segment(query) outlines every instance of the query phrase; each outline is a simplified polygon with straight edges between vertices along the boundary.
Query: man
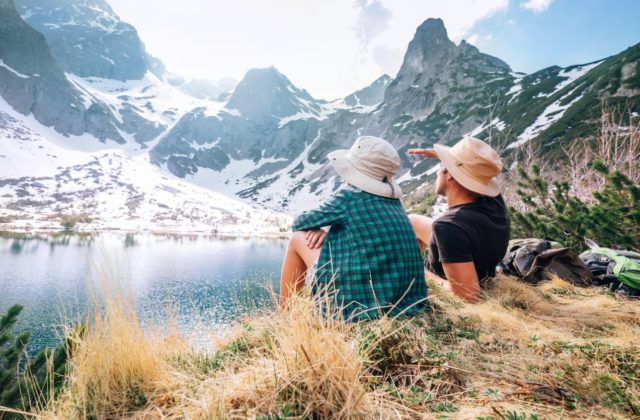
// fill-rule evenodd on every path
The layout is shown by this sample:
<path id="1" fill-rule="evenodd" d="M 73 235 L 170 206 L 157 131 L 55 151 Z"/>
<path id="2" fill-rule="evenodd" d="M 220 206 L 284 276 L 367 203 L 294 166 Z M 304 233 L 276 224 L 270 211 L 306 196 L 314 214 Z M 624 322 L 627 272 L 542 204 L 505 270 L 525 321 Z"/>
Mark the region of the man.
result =
<path id="1" fill-rule="evenodd" d="M 508 244 L 510 232 L 510 223 L 496 177 L 501 171 L 502 163 L 498 154 L 487 143 L 472 137 L 466 137 L 452 147 L 436 144 L 433 149 L 410 149 L 409 153 L 434 158 L 439 158 L 441 162 L 436 181 L 436 193 L 447 197 L 448 210 L 441 216 L 435 220 L 428 217 L 411 214 L 410 218 L 422 250 L 428 243 L 429 251 L 425 275 L 441 282 L 445 288 L 449 289 L 468 302 L 476 303 L 480 296 L 480 291 L 488 279 L 495 275 L 495 267 L 505 254 Z"/>
<path id="2" fill-rule="evenodd" d="M 293 224 L 294 233 L 290 241 L 282 268 L 280 306 L 285 307 L 290 296 L 303 287 L 307 273 L 313 266 L 312 293 L 330 293 L 345 318 L 351 320 L 371 319 L 387 313 L 392 316 L 403 314 L 409 315 L 425 309 L 427 292 L 422 259 L 414 231 L 400 200 L 403 192 L 393 179 L 400 165 L 398 153 L 392 145 L 381 138 L 366 136 L 358 138 L 350 150 L 338 150 L 329 154 L 329 160 L 337 172 L 348 185 L 318 208 L 302 214 L 296 218 Z M 320 228 L 329 227 L 328 233 Z"/>

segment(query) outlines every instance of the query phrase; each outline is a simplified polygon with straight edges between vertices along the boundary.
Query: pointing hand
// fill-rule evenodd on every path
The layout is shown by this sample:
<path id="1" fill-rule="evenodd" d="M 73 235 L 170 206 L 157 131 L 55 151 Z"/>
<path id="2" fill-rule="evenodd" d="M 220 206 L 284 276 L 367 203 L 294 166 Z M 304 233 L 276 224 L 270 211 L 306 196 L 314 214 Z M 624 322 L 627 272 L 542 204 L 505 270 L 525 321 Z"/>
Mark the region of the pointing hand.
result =
<path id="1" fill-rule="evenodd" d="M 438 156 L 435 150 L 433 149 L 409 149 L 407 154 L 415 155 L 419 155 L 430 158 L 438 158 Z"/>

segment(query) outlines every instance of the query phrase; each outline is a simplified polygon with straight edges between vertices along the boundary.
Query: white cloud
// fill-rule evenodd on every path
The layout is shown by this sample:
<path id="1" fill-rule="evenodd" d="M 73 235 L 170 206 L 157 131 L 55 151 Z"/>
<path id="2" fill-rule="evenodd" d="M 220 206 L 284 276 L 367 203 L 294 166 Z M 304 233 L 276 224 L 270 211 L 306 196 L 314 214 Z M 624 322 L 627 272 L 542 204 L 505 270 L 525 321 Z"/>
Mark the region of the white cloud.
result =
<path id="1" fill-rule="evenodd" d="M 399 69 L 403 58 L 404 50 L 399 48 L 389 48 L 383 45 L 378 45 L 373 50 L 373 61 L 378 65 L 381 70 L 381 72 L 390 75 L 395 75 Z"/>
<path id="2" fill-rule="evenodd" d="M 388 27 L 388 23 L 392 16 L 391 12 L 383 6 L 379 0 L 356 0 L 356 4 L 359 9 L 359 15 L 355 30 L 358 37 L 364 47 L 368 46 L 371 40 L 385 31 Z"/>
<path id="3" fill-rule="evenodd" d="M 527 0 L 526 2 L 519 4 L 522 8 L 530 10 L 536 13 L 539 13 L 548 9 L 553 0 Z"/>
<path id="4" fill-rule="evenodd" d="M 269 0 L 244 0 L 224 1 L 198 0 L 167 1 L 147 0 L 107 0 L 122 18 L 137 28 L 150 53 L 164 61 L 169 70 L 187 77 L 219 79 L 226 76 L 241 79 L 248 69 L 273 65 L 290 78 L 294 84 L 306 89 L 315 97 L 328 99 L 346 95 L 365 86 L 385 72 L 394 77 L 401 64 L 404 53 L 418 26 L 429 17 L 443 18 L 451 39 L 458 43 L 478 21 L 507 8 L 509 0 L 458 0 L 454 3 L 437 0 Z"/>
<path id="5" fill-rule="evenodd" d="M 467 42 L 473 45 L 476 45 L 479 39 L 479 35 L 477 34 L 473 34 L 469 36 L 468 35 Z"/>

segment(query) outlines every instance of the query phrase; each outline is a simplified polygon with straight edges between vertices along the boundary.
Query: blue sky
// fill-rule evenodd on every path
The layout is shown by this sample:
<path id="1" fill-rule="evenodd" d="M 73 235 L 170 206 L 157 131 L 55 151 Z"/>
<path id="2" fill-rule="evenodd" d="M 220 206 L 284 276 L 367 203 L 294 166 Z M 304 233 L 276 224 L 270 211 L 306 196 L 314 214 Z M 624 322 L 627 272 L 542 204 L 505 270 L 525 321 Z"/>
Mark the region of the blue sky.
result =
<path id="1" fill-rule="evenodd" d="M 537 12 L 524 8 L 513 2 L 505 9 L 476 23 L 470 31 L 476 45 L 484 52 L 499 57 L 508 62 L 514 70 L 530 73 L 552 65 L 565 66 L 590 62 L 615 54 L 640 41 L 640 0 L 555 0 L 550 3 L 547 9 Z"/>
<path id="2" fill-rule="evenodd" d="M 107 0 L 120 17 L 136 27 L 149 52 L 163 60 L 170 71 L 189 78 L 206 78 L 214 80 L 230 77 L 240 80 L 249 68 L 275 66 L 296 85 L 307 90 L 316 98 L 331 99 L 344 96 L 367 85 L 384 73 L 395 76 L 417 27 L 429 17 L 442 18 L 452 40 L 458 44 L 464 38 L 485 52 L 503 59 L 516 71 L 533 72 L 552 65 L 565 66 L 590 62 L 616 53 L 640 41 L 640 0 L 232 0 L 193 0 L 169 1 L 147 0 Z"/>

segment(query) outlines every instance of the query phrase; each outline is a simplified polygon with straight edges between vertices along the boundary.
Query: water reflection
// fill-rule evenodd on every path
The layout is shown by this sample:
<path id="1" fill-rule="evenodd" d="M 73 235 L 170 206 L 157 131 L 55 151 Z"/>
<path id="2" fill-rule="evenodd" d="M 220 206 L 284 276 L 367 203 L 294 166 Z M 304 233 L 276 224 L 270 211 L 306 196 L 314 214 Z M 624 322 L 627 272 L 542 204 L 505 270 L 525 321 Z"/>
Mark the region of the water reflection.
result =
<path id="1" fill-rule="evenodd" d="M 5 312 L 14 302 L 26 306 L 17 325 L 18 329 L 32 329 L 34 334 L 32 345 L 38 347 L 56 342 L 60 333 L 54 327 L 70 320 L 78 319 L 86 313 L 88 298 L 87 291 L 94 289 L 101 280 L 111 284 L 124 284 L 131 292 L 141 322 L 147 326 L 165 321 L 171 316 L 184 331 L 195 332 L 202 327 L 224 329 L 231 323 L 248 314 L 273 307 L 273 301 L 268 289 L 277 289 L 280 263 L 285 251 L 286 242 L 278 239 L 263 239 L 253 240 L 192 235 L 188 236 L 140 234 L 59 234 L 53 235 L 0 233 L 0 312 Z"/>

